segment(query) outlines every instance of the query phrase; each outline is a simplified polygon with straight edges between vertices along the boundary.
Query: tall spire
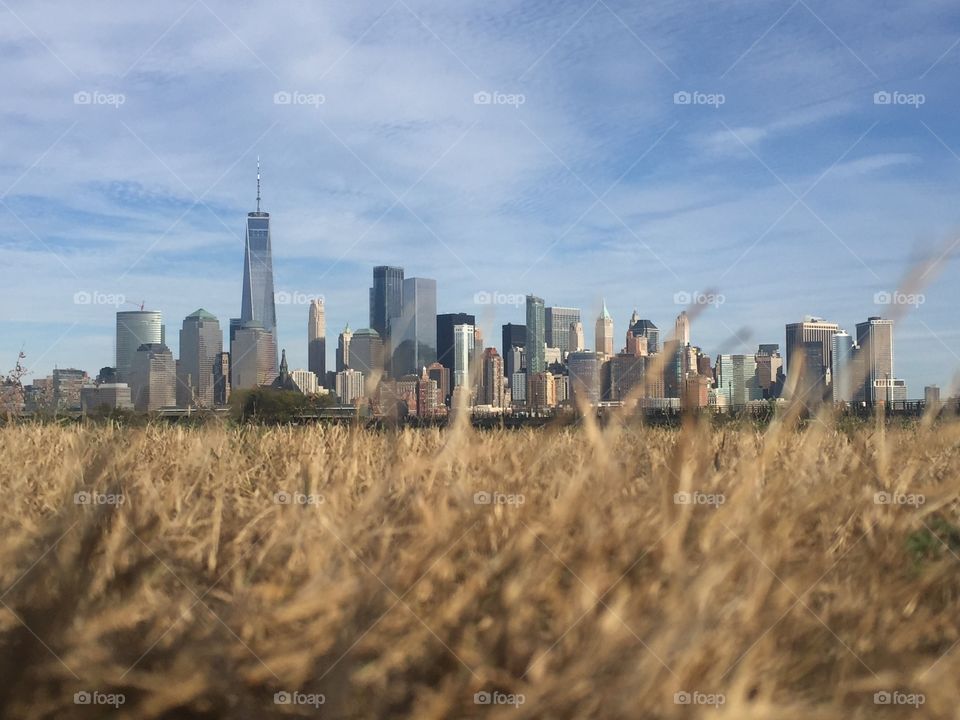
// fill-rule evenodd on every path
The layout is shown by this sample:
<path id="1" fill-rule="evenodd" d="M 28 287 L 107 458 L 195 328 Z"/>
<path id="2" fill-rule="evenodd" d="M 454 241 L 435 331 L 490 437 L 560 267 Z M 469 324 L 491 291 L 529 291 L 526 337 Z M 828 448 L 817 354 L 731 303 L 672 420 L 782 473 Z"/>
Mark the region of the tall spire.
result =
<path id="1" fill-rule="evenodd" d="M 260 159 L 258 154 L 257 161 L 257 212 L 260 212 L 261 195 L 260 180 L 261 182 L 260 169 Z"/>

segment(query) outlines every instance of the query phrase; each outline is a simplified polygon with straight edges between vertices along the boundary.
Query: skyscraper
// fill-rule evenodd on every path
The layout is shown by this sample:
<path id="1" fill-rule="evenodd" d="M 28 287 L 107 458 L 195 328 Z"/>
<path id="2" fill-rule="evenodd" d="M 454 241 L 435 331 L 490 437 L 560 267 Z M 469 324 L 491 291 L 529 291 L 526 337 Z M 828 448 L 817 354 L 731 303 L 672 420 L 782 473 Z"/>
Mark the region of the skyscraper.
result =
<path id="1" fill-rule="evenodd" d="M 573 353 L 568 357 L 570 392 L 574 405 L 596 405 L 600 402 L 601 383 L 600 368 L 602 361 L 602 356 L 596 352 L 585 351 Z"/>
<path id="2" fill-rule="evenodd" d="M 614 326 L 612 317 L 609 313 L 604 299 L 601 313 L 597 319 L 595 330 L 595 351 L 606 357 L 612 356 L 613 352 L 613 338 Z"/>
<path id="3" fill-rule="evenodd" d="M 576 308 L 560 307 L 553 306 L 545 308 L 545 340 L 547 347 L 559 348 L 563 354 L 569 350 L 570 342 L 570 325 L 580 321 L 580 310 Z"/>
<path id="4" fill-rule="evenodd" d="M 116 313 L 116 378 L 118 382 L 129 382 L 129 376 L 133 361 L 139 347 L 144 344 L 165 344 L 165 335 L 161 313 L 157 311 L 141 311 L 121 311 Z"/>
<path id="5" fill-rule="evenodd" d="M 832 398 L 834 403 L 849 403 L 853 401 L 854 395 L 854 383 L 852 359 L 853 351 L 853 341 L 850 335 L 843 331 L 834 334 L 832 338 L 831 378 L 832 388 Z"/>
<path id="6" fill-rule="evenodd" d="M 577 352 L 585 350 L 585 340 L 583 323 L 579 320 L 571 323 L 569 330 L 569 336 L 568 347 L 564 348 L 569 352 Z"/>
<path id="7" fill-rule="evenodd" d="M 503 359 L 494 347 L 487 347 L 483 353 L 483 362 L 481 380 L 481 393 L 480 404 L 493 406 L 499 408 L 504 406 L 504 384 Z"/>
<path id="8" fill-rule="evenodd" d="M 336 353 L 336 362 L 335 369 L 339 373 L 351 366 L 350 357 L 350 344 L 352 339 L 353 333 L 350 329 L 348 323 L 338 337 L 338 345 Z"/>
<path id="9" fill-rule="evenodd" d="M 232 390 L 249 389 L 271 384 L 277 376 L 277 350 L 274 335 L 254 320 L 243 324 L 235 333 L 230 362 L 231 378 L 231 386 Z"/>
<path id="10" fill-rule="evenodd" d="M 861 360 L 861 377 L 855 378 L 856 383 L 862 382 L 864 387 L 864 398 L 869 403 L 875 403 L 890 399 L 888 389 L 894 376 L 893 321 L 874 316 L 863 322 L 857 323 L 856 330 L 858 350 Z"/>
<path id="11" fill-rule="evenodd" d="M 682 310 L 678 315 L 675 322 L 675 335 L 674 339 L 680 344 L 680 347 L 684 347 L 690 344 L 690 324 L 689 317 L 686 310 Z"/>
<path id="12" fill-rule="evenodd" d="M 634 355 L 645 354 L 655 354 L 660 351 L 659 330 L 651 320 L 638 318 L 634 321 L 632 317 L 632 321 L 627 333 L 627 352 Z M 642 337 L 646 339 L 646 345 L 645 352 L 640 352 L 638 346 L 637 339 Z M 633 315 L 636 316 L 636 310 Z"/>
<path id="13" fill-rule="evenodd" d="M 348 367 L 362 373 L 365 379 L 365 386 L 368 392 L 374 392 L 384 372 L 385 354 L 384 345 L 381 338 L 377 332 L 370 328 L 362 328 L 353 333 L 349 341 L 349 358 Z"/>
<path id="14" fill-rule="evenodd" d="M 404 271 L 402 267 L 378 266 L 373 268 L 373 285 L 370 290 L 370 316 L 369 323 L 371 328 L 377 331 L 380 337 L 385 340 L 389 339 L 391 321 L 401 316 L 403 304 L 403 291 Z"/>
<path id="15" fill-rule="evenodd" d="M 728 355 L 718 355 L 716 367 L 717 371 L 717 392 L 725 397 L 727 406 L 739 407 L 744 406 L 748 402 L 762 399 L 762 392 L 757 375 L 756 357 L 752 355 Z"/>
<path id="16" fill-rule="evenodd" d="M 216 358 L 223 350 L 223 336 L 217 318 L 205 310 L 199 309 L 184 319 L 180 333 L 180 346 L 179 373 L 177 387 L 177 404 L 181 407 L 199 406 L 208 408 L 214 406 L 214 366 Z"/>
<path id="17" fill-rule="evenodd" d="M 526 341 L 526 326 L 512 323 L 507 323 L 502 326 L 502 339 L 501 354 L 505 357 L 511 347 L 525 347 Z"/>
<path id="18" fill-rule="evenodd" d="M 176 405 L 176 376 L 175 361 L 171 351 L 163 344 L 150 343 L 141 345 L 135 354 L 130 372 L 130 388 L 131 398 L 136 410 L 149 412 Z"/>
<path id="19" fill-rule="evenodd" d="M 821 347 L 821 359 L 819 364 L 823 369 L 830 368 L 832 338 L 840 329 L 838 325 L 812 316 L 806 316 L 802 322 L 787 324 L 786 328 L 785 361 L 788 373 L 795 354 L 805 355 L 804 343 L 811 342 L 818 342 Z"/>
<path id="20" fill-rule="evenodd" d="M 543 372 L 545 368 L 545 308 L 543 299 L 532 295 L 526 295 L 526 339 L 525 343 L 527 368 L 528 375 Z"/>
<path id="21" fill-rule="evenodd" d="M 459 325 L 476 325 L 475 316 L 467 313 L 446 313 L 437 315 L 436 327 L 437 337 L 437 362 L 449 371 L 449 378 L 453 377 L 455 357 L 454 326 Z M 448 397 L 451 391 L 451 387 L 441 387 L 440 390 L 444 398 Z"/>
<path id="22" fill-rule="evenodd" d="M 396 379 L 407 374 L 419 375 L 425 366 L 435 361 L 437 356 L 437 295 L 436 280 L 425 278 L 406 278 L 403 282 L 403 298 L 401 315 L 391 331 L 394 351 L 393 375 Z"/>
<path id="23" fill-rule="evenodd" d="M 310 306 L 308 321 L 308 370 L 314 373 L 321 384 L 326 381 L 326 364 L 325 309 L 323 301 L 317 299 L 313 299 Z"/>
<path id="24" fill-rule="evenodd" d="M 473 325 L 462 324 L 454 326 L 454 358 L 453 387 L 458 388 L 464 386 L 468 387 L 472 385 L 470 374 L 475 345 L 475 329 Z"/>
<path id="25" fill-rule="evenodd" d="M 257 210 L 247 214 L 241 317 L 241 325 L 254 322 L 272 337 L 274 352 L 273 362 L 267 373 L 271 378 L 275 376 L 277 371 L 276 349 L 277 345 L 271 237 L 269 213 L 261 211 L 260 168 L 258 158 L 257 177 Z"/>

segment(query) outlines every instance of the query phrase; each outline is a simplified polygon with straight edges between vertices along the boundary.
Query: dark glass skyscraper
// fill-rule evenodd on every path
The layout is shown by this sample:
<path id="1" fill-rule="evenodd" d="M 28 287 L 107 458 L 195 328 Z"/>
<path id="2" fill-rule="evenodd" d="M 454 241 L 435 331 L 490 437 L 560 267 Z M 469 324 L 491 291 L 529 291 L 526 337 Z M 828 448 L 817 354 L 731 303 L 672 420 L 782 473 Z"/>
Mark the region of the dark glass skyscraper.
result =
<path id="1" fill-rule="evenodd" d="M 437 346 L 436 280 L 425 278 L 406 278 L 403 283 L 403 306 L 401 316 L 395 320 L 391 333 L 394 350 L 394 364 L 392 370 L 395 379 L 410 373 L 419 375 L 422 369 L 436 360 Z"/>
<path id="2" fill-rule="evenodd" d="M 373 286 L 370 291 L 370 327 L 378 332 L 382 339 L 389 335 L 389 329 L 391 320 L 399 318 L 402 314 L 404 269 L 400 267 L 382 266 L 376 266 L 373 270 Z"/>
<path id="3" fill-rule="evenodd" d="M 258 160 L 257 183 L 257 211 L 248 213 L 247 220 L 241 316 L 241 324 L 259 323 L 261 327 L 272 335 L 276 348 L 276 312 L 275 308 L 270 225 L 270 214 L 261 211 L 260 180 L 259 160 Z M 276 369 L 276 359 L 274 359 L 274 372 Z"/>

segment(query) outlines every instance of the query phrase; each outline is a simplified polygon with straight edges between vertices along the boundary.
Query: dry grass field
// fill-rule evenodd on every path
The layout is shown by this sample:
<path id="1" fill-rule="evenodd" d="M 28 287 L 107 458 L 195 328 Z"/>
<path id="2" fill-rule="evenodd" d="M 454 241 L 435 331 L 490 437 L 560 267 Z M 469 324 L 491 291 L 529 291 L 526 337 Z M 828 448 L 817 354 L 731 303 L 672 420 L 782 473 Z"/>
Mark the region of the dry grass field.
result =
<path id="1" fill-rule="evenodd" d="M 769 427 L 593 428 L 478 433 L 469 429 L 375 432 L 349 427 L 144 428 L 27 426 L 0 428 L 0 523 L 0 716 L 14 718 L 643 718 L 960 718 L 960 517 L 960 427 L 947 424 L 835 429 L 828 421 L 799 429 L 776 422 Z"/>

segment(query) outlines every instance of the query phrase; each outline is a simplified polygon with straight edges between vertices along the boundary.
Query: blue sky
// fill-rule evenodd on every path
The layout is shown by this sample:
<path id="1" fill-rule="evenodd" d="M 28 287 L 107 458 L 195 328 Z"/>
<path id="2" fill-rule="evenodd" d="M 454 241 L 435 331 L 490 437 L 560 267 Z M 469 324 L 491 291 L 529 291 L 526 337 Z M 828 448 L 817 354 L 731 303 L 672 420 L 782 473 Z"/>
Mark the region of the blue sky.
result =
<path id="1" fill-rule="evenodd" d="M 264 208 L 272 213 L 276 288 L 306 302 L 278 306 L 279 340 L 294 368 L 306 364 L 307 297 L 323 295 L 327 306 L 329 364 L 340 327 L 367 325 L 367 295 L 373 264 L 402 264 L 409 275 L 437 278 L 439 311 L 477 313 L 489 344 L 499 344 L 499 325 L 523 318 L 523 307 L 475 304 L 475 293 L 538 294 L 551 304 L 582 307 L 590 345 L 593 321 L 605 296 L 620 339 L 633 307 L 663 328 L 672 326 L 679 296 L 715 288 L 724 303 L 705 308 L 693 324 L 693 341 L 707 352 L 752 352 L 758 342 L 783 342 L 784 324 L 814 313 L 847 328 L 871 315 L 896 315 L 896 369 L 916 398 L 928 382 L 951 388 L 960 364 L 960 327 L 956 321 L 960 159 L 956 78 L 960 59 L 960 17 L 952 3 L 703 2 L 375 1 L 360 3 L 231 3 L 208 0 L 84 5 L 0 1 L 0 273 L 0 369 L 12 367 L 21 346 L 35 375 L 45 375 L 56 365 L 90 370 L 113 363 L 115 297 L 163 311 L 172 350 L 182 318 L 202 306 L 226 322 L 239 314 L 245 214 L 254 204 L 256 156 L 263 160 Z M 902 305 L 877 305 L 877 293 L 893 293 L 914 263 L 940 260 Z"/>

